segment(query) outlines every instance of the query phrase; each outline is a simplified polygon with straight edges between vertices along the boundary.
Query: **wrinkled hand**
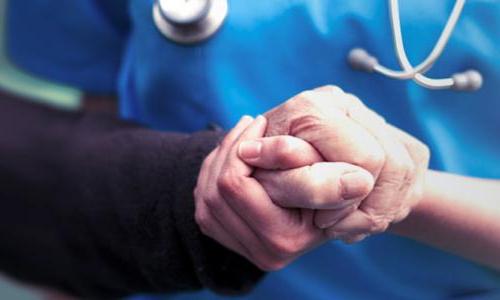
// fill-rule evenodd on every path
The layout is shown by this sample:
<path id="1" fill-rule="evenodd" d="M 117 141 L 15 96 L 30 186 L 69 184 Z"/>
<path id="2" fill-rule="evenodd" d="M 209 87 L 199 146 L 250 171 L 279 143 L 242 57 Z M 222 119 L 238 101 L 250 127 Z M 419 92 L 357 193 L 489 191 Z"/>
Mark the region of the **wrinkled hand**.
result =
<path id="1" fill-rule="evenodd" d="M 353 190 L 341 181 L 332 188 L 328 186 L 329 178 L 337 178 L 339 173 L 349 177 L 351 173 L 342 169 L 342 163 L 328 170 L 317 164 L 302 169 L 279 171 L 279 173 L 287 173 L 287 177 L 275 177 L 271 171 L 259 171 L 254 175 L 263 185 L 273 200 L 281 206 L 317 209 L 314 220 L 318 227 L 324 229 L 328 237 L 342 239 L 347 242 L 355 242 L 361 240 L 368 235 L 385 231 L 391 223 L 395 223 L 404 219 L 421 198 L 425 172 L 428 166 L 429 156 L 429 149 L 418 140 L 386 123 L 384 119 L 369 109 L 355 96 L 345 93 L 337 87 L 327 86 L 315 90 L 303 92 L 266 114 L 269 123 L 266 136 L 285 135 L 295 136 L 310 143 L 327 162 L 341 162 L 349 164 L 349 168 L 358 166 L 369 171 L 375 180 L 375 186 L 368 196 L 364 198 L 340 196 L 337 203 L 330 201 L 325 206 L 320 199 L 331 193 L 337 193 L 341 190 L 348 194 Z M 262 151 L 260 157 L 240 155 L 248 164 L 269 170 L 281 170 L 279 163 L 272 165 L 263 162 L 270 153 Z M 281 160 L 286 161 L 298 156 L 308 161 L 316 154 L 303 151 L 291 153 Z M 241 145 L 249 151 L 250 145 L 264 145 L 264 138 Z M 357 187 L 367 188 L 362 181 L 358 181 Z M 355 186 L 356 179 L 349 181 Z M 279 147 L 286 148 L 286 143 Z"/>
<path id="2" fill-rule="evenodd" d="M 243 162 L 238 156 L 239 144 L 243 141 L 252 140 L 263 136 L 266 129 L 266 120 L 263 116 L 253 120 L 249 117 L 244 117 L 226 136 L 218 147 L 207 156 L 200 171 L 195 192 L 195 219 L 204 234 L 211 237 L 228 248 L 244 256 L 263 270 L 276 270 L 283 267 L 305 252 L 328 240 L 328 236 L 322 230 L 313 224 L 314 210 L 281 207 L 273 202 L 259 182 L 251 176 L 254 169 Z M 273 165 L 289 169 L 310 165 L 322 158 L 311 145 L 300 139 L 288 136 L 265 138 L 265 150 L 269 154 L 260 162 L 267 166 Z M 367 186 L 360 197 L 364 199 L 374 183 L 372 176 L 361 168 L 344 163 L 320 163 L 309 171 L 313 178 L 319 179 L 330 192 L 320 196 L 322 206 L 331 207 L 330 203 L 339 203 L 340 194 L 335 191 L 336 186 L 340 186 L 339 179 L 342 172 L 361 172 L 362 185 Z M 278 174 L 274 176 L 267 174 L 267 179 L 284 182 L 287 174 Z M 297 151 L 309 154 L 304 156 L 291 156 Z M 307 204 L 307 200 L 295 206 L 315 206 L 312 204 Z M 273 196 L 279 199 L 279 190 L 273 189 Z M 322 181 L 321 175 L 326 171 L 329 177 Z M 275 151 L 267 151 L 267 146 L 278 147 Z M 302 197 L 296 197 L 297 201 L 302 201 Z M 288 190 L 294 187 L 285 186 Z"/>

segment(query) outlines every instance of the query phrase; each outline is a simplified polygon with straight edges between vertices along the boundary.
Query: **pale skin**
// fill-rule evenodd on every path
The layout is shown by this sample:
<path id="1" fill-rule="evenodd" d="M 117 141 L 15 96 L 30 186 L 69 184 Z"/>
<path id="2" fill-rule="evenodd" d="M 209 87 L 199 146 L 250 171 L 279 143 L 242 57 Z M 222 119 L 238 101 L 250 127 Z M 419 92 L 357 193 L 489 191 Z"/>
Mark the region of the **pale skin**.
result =
<path id="1" fill-rule="evenodd" d="M 244 256 L 264 270 L 276 270 L 286 265 L 305 252 L 330 239 L 341 239 L 347 242 L 357 242 L 369 235 L 387 230 L 449 251 L 500 270 L 500 232 L 500 182 L 460 177 L 428 170 L 429 151 L 426 146 L 406 133 L 389 125 L 378 115 L 364 106 L 360 100 L 336 87 L 329 86 L 300 94 L 266 114 L 267 122 L 262 116 L 253 122 L 246 117 L 226 137 L 223 143 L 206 159 L 201 171 L 196 192 L 196 218 L 204 233 Z"/>
<path id="2" fill-rule="evenodd" d="M 397 234 L 417 240 L 464 257 L 500 271 L 500 181 L 458 176 L 442 172 L 428 170 L 426 176 L 427 178 L 423 196 L 419 203 L 405 220 L 391 227 L 390 231 Z"/>

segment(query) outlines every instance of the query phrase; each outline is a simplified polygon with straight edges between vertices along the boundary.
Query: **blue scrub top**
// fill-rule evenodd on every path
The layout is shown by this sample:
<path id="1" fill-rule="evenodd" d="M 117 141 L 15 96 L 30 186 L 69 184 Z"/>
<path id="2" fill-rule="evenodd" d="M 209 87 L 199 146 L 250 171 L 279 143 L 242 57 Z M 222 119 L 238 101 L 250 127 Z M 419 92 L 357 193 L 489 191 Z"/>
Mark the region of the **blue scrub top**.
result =
<path id="1" fill-rule="evenodd" d="M 377 0 L 316 0 L 230 1 L 230 12 L 224 27 L 208 42 L 190 47 L 179 46 L 159 35 L 151 19 L 152 0 L 106 1 L 75 0 L 64 2 L 53 0 L 14 0 L 9 3 L 8 44 L 11 59 L 24 68 L 45 77 L 89 90 L 119 92 L 122 117 L 140 121 L 155 128 L 188 132 L 203 129 L 211 121 L 230 129 L 241 115 L 262 113 L 301 91 L 327 84 L 335 84 L 356 95 L 390 122 L 424 141 L 432 150 L 431 168 L 479 177 L 500 178 L 500 2 L 496 0 L 469 0 L 443 55 L 428 75 L 440 77 L 471 68 L 478 69 L 484 76 L 484 88 L 474 93 L 428 90 L 410 82 L 403 82 L 351 70 L 346 63 L 346 55 L 352 47 L 364 47 L 377 56 L 382 63 L 391 67 L 397 67 L 392 44 L 387 1 Z M 500 278 L 494 272 L 458 257 L 403 238 L 382 234 L 350 246 L 333 241 L 304 256 L 282 271 L 269 274 L 253 292 L 241 299 L 362 299 L 500 299 Z M 453 6 L 454 0 L 405 0 L 400 3 L 405 44 L 410 60 L 415 66 L 430 52 L 443 27 Z M 219 299 L 208 290 L 190 294 L 163 296 L 174 299 Z"/>

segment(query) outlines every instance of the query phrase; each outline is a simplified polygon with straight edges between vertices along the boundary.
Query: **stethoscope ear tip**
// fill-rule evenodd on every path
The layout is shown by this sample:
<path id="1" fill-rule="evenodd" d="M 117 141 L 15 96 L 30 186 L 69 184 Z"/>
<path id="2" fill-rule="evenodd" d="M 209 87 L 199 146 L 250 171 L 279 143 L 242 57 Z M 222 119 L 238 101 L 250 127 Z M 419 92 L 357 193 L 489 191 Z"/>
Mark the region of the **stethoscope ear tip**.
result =
<path id="1" fill-rule="evenodd" d="M 367 52 L 367 51 L 361 48 L 353 48 L 348 55 L 348 61 L 352 68 L 358 70 L 368 72 L 373 72 L 375 68 L 378 63 L 378 60 Z"/>
<path id="2" fill-rule="evenodd" d="M 475 91 L 481 88 L 483 84 L 483 78 L 480 72 L 476 70 L 468 70 L 464 72 L 457 73 L 452 76 L 453 84 L 452 88 L 456 90 L 465 91 Z"/>

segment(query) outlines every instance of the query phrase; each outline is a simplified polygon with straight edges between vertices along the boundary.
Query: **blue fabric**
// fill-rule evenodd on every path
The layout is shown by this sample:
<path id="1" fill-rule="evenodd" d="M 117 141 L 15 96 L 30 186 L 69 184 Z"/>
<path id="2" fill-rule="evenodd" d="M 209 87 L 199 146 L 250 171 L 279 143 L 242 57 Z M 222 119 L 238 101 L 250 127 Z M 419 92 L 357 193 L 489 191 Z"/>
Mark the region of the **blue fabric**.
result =
<path id="1" fill-rule="evenodd" d="M 114 77 L 118 62 L 110 57 L 122 57 L 118 84 L 122 117 L 138 120 L 155 128 L 184 131 L 200 130 L 212 121 L 229 129 L 242 114 L 256 114 L 261 113 L 303 90 L 326 84 L 335 84 L 356 95 L 390 122 L 418 137 L 431 147 L 432 156 L 431 166 L 435 169 L 481 177 L 500 178 L 500 97 L 498 92 L 500 84 L 500 2 L 493 0 L 469 0 L 446 50 L 429 75 L 439 77 L 470 68 L 479 69 L 485 78 L 484 87 L 476 93 L 427 90 L 411 82 L 396 81 L 378 75 L 355 72 L 346 65 L 346 56 L 351 47 L 362 46 L 373 52 L 385 65 L 397 67 L 392 44 L 386 1 L 344 0 L 316 0 L 230 1 L 230 15 L 221 31 L 206 43 L 190 47 L 179 46 L 163 38 L 155 28 L 151 18 L 152 0 L 130 0 L 129 12 L 132 23 L 125 50 L 111 55 L 99 45 L 82 45 L 76 37 L 71 42 L 81 46 L 73 55 L 90 60 L 90 51 L 114 67 L 89 70 L 109 73 L 89 76 L 70 70 L 65 61 L 43 60 L 45 56 L 64 57 L 67 41 L 53 38 L 54 46 L 41 56 L 23 51 L 12 56 L 20 65 L 37 66 L 47 74 L 59 73 L 84 87 L 100 85 L 101 76 Z M 384 234 L 350 247 L 333 241 L 305 256 L 284 270 L 269 274 L 253 293 L 241 299 L 406 299 L 500 299 L 500 281 L 494 272 L 457 257 L 409 240 Z M 409 0 L 400 2 L 405 44 L 411 61 L 416 64 L 428 54 L 442 29 L 455 1 Z M 17 51 L 29 45 L 30 33 L 23 29 L 22 21 L 11 20 L 11 35 L 18 34 L 18 25 L 24 39 L 9 38 L 11 51 Z M 207 291 L 197 293 L 158 297 L 177 299 L 211 299 L 219 298 Z M 75 19 L 90 22 L 96 29 L 97 13 L 92 10 Z M 80 23 L 69 23 L 87 34 L 104 34 L 87 28 Z M 71 6 L 93 1 L 73 0 Z M 59 17 L 65 11 L 51 12 Z M 62 30 L 53 29 L 56 36 Z"/>
<path id="2" fill-rule="evenodd" d="M 61 83 L 77 87 L 90 92 L 116 92 L 118 73 L 121 65 L 123 48 L 125 44 L 129 26 L 128 9 L 124 0 L 109 0 L 105 1 L 95 0 L 75 1 L 31 0 L 16 0 L 7 2 L 7 49 L 9 58 L 20 67 L 38 76 Z"/>

